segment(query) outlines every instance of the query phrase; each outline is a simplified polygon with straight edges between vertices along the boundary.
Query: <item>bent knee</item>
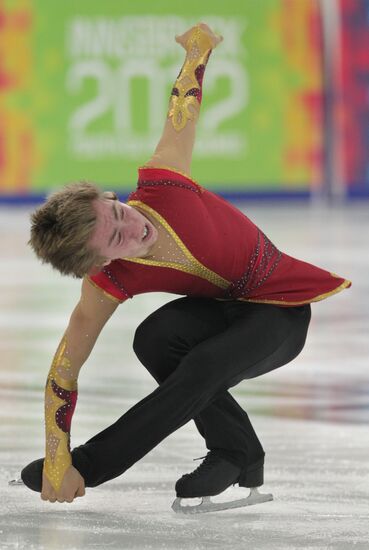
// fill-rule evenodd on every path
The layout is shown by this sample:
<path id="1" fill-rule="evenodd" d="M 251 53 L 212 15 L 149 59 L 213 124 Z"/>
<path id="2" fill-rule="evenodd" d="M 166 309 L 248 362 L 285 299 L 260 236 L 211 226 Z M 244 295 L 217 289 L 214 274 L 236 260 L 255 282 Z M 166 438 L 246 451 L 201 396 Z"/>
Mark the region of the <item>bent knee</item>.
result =
<path id="1" fill-rule="evenodd" d="M 136 328 L 133 340 L 133 349 L 138 358 L 143 359 L 147 356 L 160 355 L 163 360 L 168 352 L 169 348 L 178 349 L 178 351 L 182 351 L 181 340 L 182 329 L 180 320 L 174 311 L 167 309 L 155 311 L 148 317 Z"/>

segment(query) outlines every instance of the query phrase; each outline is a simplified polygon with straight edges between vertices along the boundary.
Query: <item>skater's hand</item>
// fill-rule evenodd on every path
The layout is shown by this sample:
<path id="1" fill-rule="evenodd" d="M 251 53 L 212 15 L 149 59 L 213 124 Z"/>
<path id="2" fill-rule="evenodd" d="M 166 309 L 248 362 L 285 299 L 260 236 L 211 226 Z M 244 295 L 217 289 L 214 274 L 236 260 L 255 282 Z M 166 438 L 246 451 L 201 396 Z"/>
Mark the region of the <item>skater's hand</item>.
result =
<path id="1" fill-rule="evenodd" d="M 212 44 L 213 49 L 221 42 L 223 41 L 223 36 L 215 34 L 210 28 L 209 26 L 202 22 L 198 24 L 204 32 L 210 37 Z M 182 35 L 177 35 L 175 38 L 176 42 L 182 45 L 187 52 L 187 47 L 186 47 L 188 39 L 195 27 L 196 26 L 192 27 Z"/>
<path id="2" fill-rule="evenodd" d="M 61 503 L 67 502 L 70 503 L 77 497 L 81 497 L 85 495 L 85 485 L 83 477 L 80 474 L 77 469 L 70 465 L 65 474 L 59 491 L 57 492 L 54 490 L 43 469 L 41 500 L 49 501 L 53 503 L 57 501 Z"/>

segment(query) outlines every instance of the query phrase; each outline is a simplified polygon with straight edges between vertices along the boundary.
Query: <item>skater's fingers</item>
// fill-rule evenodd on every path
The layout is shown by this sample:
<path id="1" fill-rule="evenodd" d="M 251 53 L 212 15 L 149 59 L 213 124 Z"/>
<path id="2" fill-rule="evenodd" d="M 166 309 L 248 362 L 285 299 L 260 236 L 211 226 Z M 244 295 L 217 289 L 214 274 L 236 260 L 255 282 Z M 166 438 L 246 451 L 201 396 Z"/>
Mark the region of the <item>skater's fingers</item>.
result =
<path id="1" fill-rule="evenodd" d="M 75 493 L 73 492 L 68 492 L 70 493 L 65 493 L 63 496 L 63 502 L 70 503 L 72 503 L 75 497 Z"/>
<path id="2" fill-rule="evenodd" d="M 50 503 L 55 503 L 56 501 L 56 497 L 42 497 L 41 496 L 42 500 L 52 502 Z"/>
<path id="3" fill-rule="evenodd" d="M 69 503 L 73 502 L 74 498 L 74 492 L 71 490 L 65 491 L 67 490 L 61 490 L 57 495 L 57 499 L 59 503 Z"/>
<path id="4" fill-rule="evenodd" d="M 70 491 L 64 491 L 60 492 L 57 496 L 57 501 L 60 503 L 71 503 L 73 502 L 75 498 L 85 496 L 85 491 L 83 483 L 82 486 L 81 484 L 76 492 Z M 52 501 L 55 502 L 56 498 Z"/>
<path id="5" fill-rule="evenodd" d="M 56 501 L 56 497 L 55 493 L 51 493 L 47 491 L 42 493 L 41 494 L 41 499 L 45 501 L 55 502 Z"/>
<path id="6" fill-rule="evenodd" d="M 85 489 L 84 485 L 80 485 L 75 495 L 75 497 L 81 497 L 85 496 Z"/>
<path id="7" fill-rule="evenodd" d="M 56 501 L 56 497 L 48 497 L 43 499 L 44 501 L 48 501 L 52 503 L 55 503 Z"/>
<path id="8" fill-rule="evenodd" d="M 55 491 L 50 484 L 44 484 L 42 488 L 41 495 L 41 499 L 45 501 L 48 501 L 53 503 L 56 502 L 57 498 Z"/>

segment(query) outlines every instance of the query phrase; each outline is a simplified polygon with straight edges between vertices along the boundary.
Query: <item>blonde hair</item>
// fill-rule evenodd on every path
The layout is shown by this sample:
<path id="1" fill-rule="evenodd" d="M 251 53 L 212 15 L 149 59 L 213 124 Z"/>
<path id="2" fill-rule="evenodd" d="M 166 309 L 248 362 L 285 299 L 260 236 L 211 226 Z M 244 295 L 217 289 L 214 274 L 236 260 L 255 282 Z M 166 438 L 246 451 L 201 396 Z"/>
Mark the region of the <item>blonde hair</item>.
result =
<path id="1" fill-rule="evenodd" d="M 102 257 L 99 252 L 88 245 L 89 240 L 95 226 L 97 216 L 92 202 L 106 195 L 93 183 L 83 181 L 67 185 L 62 189 L 51 194 L 43 205 L 31 214 L 31 237 L 28 243 L 32 248 L 39 259 L 44 263 L 49 263 L 62 274 L 71 275 L 77 278 L 81 278 L 98 265 L 102 266 L 106 258 Z"/>

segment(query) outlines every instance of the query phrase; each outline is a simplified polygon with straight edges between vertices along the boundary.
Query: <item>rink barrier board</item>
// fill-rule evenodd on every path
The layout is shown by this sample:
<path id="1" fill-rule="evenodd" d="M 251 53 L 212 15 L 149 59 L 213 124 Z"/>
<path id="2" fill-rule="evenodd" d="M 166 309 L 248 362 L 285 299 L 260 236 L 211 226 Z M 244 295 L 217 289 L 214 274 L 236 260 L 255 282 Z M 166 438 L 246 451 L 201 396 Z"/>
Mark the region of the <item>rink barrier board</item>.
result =
<path id="1" fill-rule="evenodd" d="M 309 201 L 316 193 L 308 190 L 304 191 L 267 192 L 261 191 L 224 191 L 218 190 L 214 192 L 226 200 L 237 202 L 238 201 L 254 200 L 262 202 L 271 201 Z M 0 195 L 0 206 L 12 206 L 35 205 L 43 203 L 47 199 L 47 194 L 29 194 L 25 195 Z M 361 190 L 348 188 L 343 198 L 347 201 L 352 201 L 364 199 L 369 199 L 369 189 L 365 189 Z M 119 199 L 124 202 L 127 200 L 130 193 L 124 194 L 118 193 Z"/>

